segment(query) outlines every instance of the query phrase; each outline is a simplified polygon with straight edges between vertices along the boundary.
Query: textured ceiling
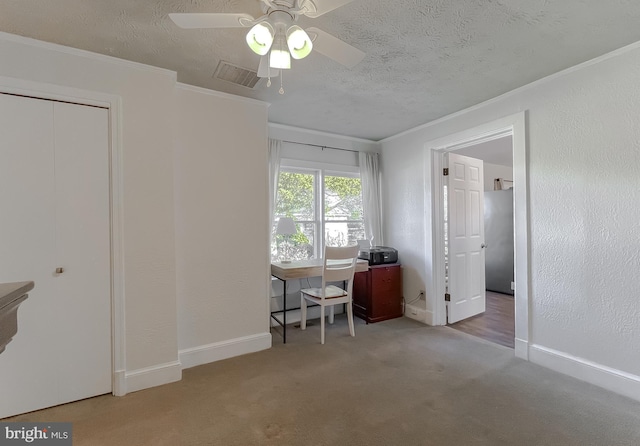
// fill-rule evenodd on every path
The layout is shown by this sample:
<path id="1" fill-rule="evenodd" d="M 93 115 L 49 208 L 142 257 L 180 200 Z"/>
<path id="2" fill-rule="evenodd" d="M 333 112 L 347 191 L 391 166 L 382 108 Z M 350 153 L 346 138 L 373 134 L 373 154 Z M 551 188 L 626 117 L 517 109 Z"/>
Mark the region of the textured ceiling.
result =
<path id="1" fill-rule="evenodd" d="M 254 90 L 211 78 L 219 62 L 223 60 L 256 71 L 260 57 L 253 54 L 244 41 L 245 29 L 184 30 L 177 28 L 167 15 L 172 12 L 245 12 L 257 17 L 262 15 L 259 0 L 0 0 L 0 30 L 11 33 L 174 70 L 181 82 L 270 102 L 269 118 L 271 122 L 375 140 L 379 140 L 489 99 L 545 76 L 640 40 L 640 0 L 357 0 L 315 19 L 301 17 L 299 23 L 303 28 L 313 26 L 323 29 L 367 53 L 365 59 L 353 69 L 348 69 L 317 53 L 292 64 L 292 69 L 284 72 L 285 95 L 278 94 L 279 78 L 269 89 L 263 79 Z"/>

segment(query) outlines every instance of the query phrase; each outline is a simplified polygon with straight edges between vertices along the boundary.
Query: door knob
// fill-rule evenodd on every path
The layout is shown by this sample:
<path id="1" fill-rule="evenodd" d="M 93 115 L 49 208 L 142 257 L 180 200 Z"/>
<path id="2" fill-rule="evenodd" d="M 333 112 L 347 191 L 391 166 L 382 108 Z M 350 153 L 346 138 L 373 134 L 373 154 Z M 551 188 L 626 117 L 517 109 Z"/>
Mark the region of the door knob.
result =
<path id="1" fill-rule="evenodd" d="M 58 267 L 57 269 L 56 267 L 56 271 L 55 269 L 56 274 L 62 274 L 64 272 L 64 268 L 62 267 Z"/>
<path id="2" fill-rule="evenodd" d="M 482 245 L 481 243 L 481 248 L 486 248 L 488 245 L 484 243 Z"/>

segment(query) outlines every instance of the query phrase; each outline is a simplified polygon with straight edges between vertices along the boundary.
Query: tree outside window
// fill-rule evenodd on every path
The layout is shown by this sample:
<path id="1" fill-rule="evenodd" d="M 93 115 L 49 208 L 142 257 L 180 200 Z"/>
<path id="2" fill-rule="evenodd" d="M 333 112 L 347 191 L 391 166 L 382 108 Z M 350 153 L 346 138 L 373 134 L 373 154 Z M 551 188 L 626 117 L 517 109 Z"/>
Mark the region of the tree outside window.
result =
<path id="1" fill-rule="evenodd" d="M 275 212 L 277 218 L 286 216 L 293 218 L 299 231 L 294 235 L 285 237 L 275 234 L 276 221 L 273 226 L 272 260 L 276 261 L 284 259 L 285 244 L 289 244 L 288 257 L 295 260 L 321 257 L 324 245 L 333 246 L 355 245 L 358 239 L 364 239 L 364 228 L 360 176 L 312 169 L 289 169 L 283 168 L 280 172 Z"/>

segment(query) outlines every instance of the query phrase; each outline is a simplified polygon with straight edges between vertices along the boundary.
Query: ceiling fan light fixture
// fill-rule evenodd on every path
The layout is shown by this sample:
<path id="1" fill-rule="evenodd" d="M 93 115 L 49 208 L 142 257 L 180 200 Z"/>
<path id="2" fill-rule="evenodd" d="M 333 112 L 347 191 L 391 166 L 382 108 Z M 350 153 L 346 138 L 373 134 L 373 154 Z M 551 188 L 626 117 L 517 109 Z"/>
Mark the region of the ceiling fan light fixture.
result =
<path id="1" fill-rule="evenodd" d="M 301 59 L 307 56 L 311 53 L 313 46 L 312 42 L 308 34 L 300 27 L 296 25 L 292 25 L 287 31 L 287 43 L 291 56 L 295 59 Z"/>
<path id="2" fill-rule="evenodd" d="M 281 33 L 277 33 L 270 54 L 270 61 L 269 65 L 271 68 L 284 69 L 291 69 L 291 59 L 289 51 L 286 45 L 284 35 Z"/>
<path id="3" fill-rule="evenodd" d="M 273 48 L 270 54 L 270 67 L 278 69 L 291 69 L 291 60 L 289 52 L 285 49 L 286 50 L 277 49 Z"/>
<path id="4" fill-rule="evenodd" d="M 265 21 L 253 26 L 247 34 L 246 39 L 248 45 L 257 55 L 264 55 L 268 53 L 274 40 L 274 30 L 271 24 Z"/>

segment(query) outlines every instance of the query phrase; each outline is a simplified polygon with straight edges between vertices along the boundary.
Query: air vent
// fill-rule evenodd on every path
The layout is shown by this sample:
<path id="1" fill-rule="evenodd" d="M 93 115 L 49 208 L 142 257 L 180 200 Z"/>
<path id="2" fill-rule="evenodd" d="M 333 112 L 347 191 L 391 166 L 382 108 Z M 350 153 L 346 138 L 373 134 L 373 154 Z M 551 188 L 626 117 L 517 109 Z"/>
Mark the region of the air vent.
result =
<path id="1" fill-rule="evenodd" d="M 220 61 L 213 76 L 215 78 L 253 89 L 260 80 L 256 71 L 249 70 L 229 63 L 225 61 Z"/>

